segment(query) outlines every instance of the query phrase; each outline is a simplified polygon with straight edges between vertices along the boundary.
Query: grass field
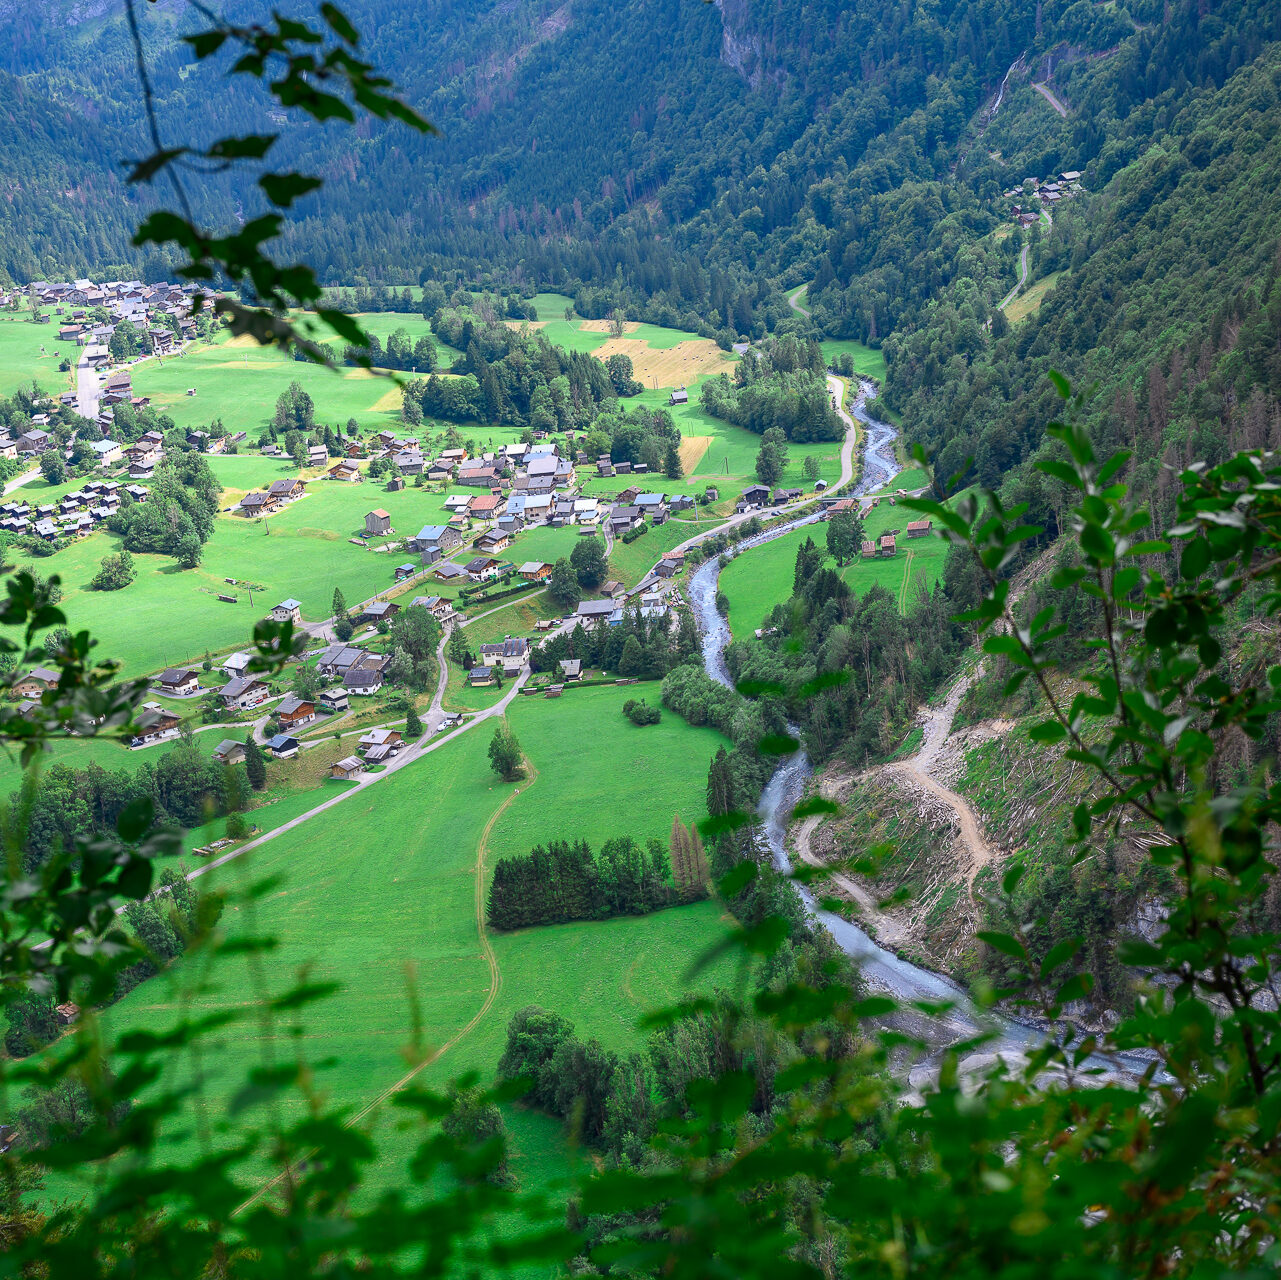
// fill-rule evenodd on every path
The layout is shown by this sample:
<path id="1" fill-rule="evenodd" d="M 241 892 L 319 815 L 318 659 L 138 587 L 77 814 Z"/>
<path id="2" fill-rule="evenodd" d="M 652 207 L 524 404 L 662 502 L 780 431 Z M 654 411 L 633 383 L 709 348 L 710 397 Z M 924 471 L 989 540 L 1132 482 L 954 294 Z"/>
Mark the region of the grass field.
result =
<path id="1" fill-rule="evenodd" d="M 74 341 L 60 342 L 57 337 L 58 316 L 46 324 L 35 324 L 25 304 L 19 312 L 0 312 L 0 395 L 8 396 L 21 387 L 29 388 L 34 380 L 46 391 L 56 394 L 72 388 L 72 374 L 61 372 L 58 367 L 60 357 L 67 356 L 74 364 L 79 352 Z"/>
<path id="2" fill-rule="evenodd" d="M 821 550 L 825 548 L 826 524 L 820 523 L 794 531 L 734 558 L 720 573 L 720 587 L 730 602 L 729 621 L 733 637 L 740 640 L 750 637 L 777 603 L 784 603 L 791 595 L 797 549 L 810 536 Z M 948 545 L 936 536 L 909 540 L 899 534 L 897 555 L 891 559 L 856 559 L 840 572 L 853 591 L 861 596 L 876 583 L 886 588 L 896 598 L 900 612 L 907 612 L 919 583 L 929 589 L 941 578 Z M 907 512 L 883 503 L 871 512 L 864 524 L 868 536 L 874 539 L 889 528 L 904 529 L 908 518 Z M 835 568 L 835 561 L 825 557 L 825 566 Z"/>
<path id="3" fill-rule="evenodd" d="M 886 373 L 885 358 L 879 349 L 871 348 L 855 340 L 826 339 L 820 345 L 824 356 L 829 362 L 838 356 L 848 354 L 852 356 L 855 373 L 873 378 L 880 382 L 884 381 Z"/>
<path id="4" fill-rule="evenodd" d="M 690 822 L 703 816 L 705 763 L 722 739 L 666 713 L 660 725 L 637 730 L 620 713 L 627 691 L 600 687 L 556 701 L 518 700 L 510 721 L 537 775 L 512 787 L 496 780 L 487 762 L 488 726 L 479 727 L 362 794 L 213 873 L 233 887 L 279 877 L 256 903 L 232 905 L 222 919 L 227 937 L 265 933 L 279 940 L 259 977 L 245 956 L 225 957 L 210 972 L 195 958 L 137 989 L 107 1015 L 113 1034 L 135 1026 L 158 1032 L 183 1017 L 237 1008 L 241 1016 L 211 1044 L 201 1064 L 205 1079 L 186 1116 L 208 1122 L 214 1143 L 230 1141 L 226 1104 L 248 1070 L 261 1063 L 270 1038 L 286 1054 L 288 1016 L 269 1031 L 252 1006 L 260 985 L 279 993 L 304 969 L 311 981 L 340 983 L 339 992 L 306 1010 L 300 1049 L 321 1068 L 316 1082 L 331 1100 L 358 1116 L 403 1078 L 411 1025 L 408 988 L 416 990 L 424 1044 L 442 1051 L 421 1075 L 428 1085 L 473 1068 L 490 1077 L 512 1012 L 533 1001 L 555 1009 L 613 1048 L 635 1043 L 639 1015 L 679 996 L 687 965 L 722 934 L 718 908 L 708 903 L 643 918 L 540 929 L 492 939 L 492 957 L 477 922 L 486 876 L 495 858 L 556 835 L 601 842 L 616 835 L 666 836 L 674 811 Z M 521 1164 L 540 1179 L 565 1165 L 555 1154 L 555 1131 L 516 1111 L 511 1115 Z M 726 961 L 699 978 L 704 987 L 733 980 Z M 389 1133 L 389 1168 L 404 1151 L 406 1139 Z M 172 1139 L 180 1145 L 195 1141 L 190 1126 Z M 524 1140 L 552 1148 L 540 1157 Z"/>
<path id="5" fill-rule="evenodd" d="M 1015 324 L 1037 313 L 1047 294 L 1065 273 L 1059 270 L 1027 286 L 1005 309 L 1005 314 L 1010 324 Z"/>

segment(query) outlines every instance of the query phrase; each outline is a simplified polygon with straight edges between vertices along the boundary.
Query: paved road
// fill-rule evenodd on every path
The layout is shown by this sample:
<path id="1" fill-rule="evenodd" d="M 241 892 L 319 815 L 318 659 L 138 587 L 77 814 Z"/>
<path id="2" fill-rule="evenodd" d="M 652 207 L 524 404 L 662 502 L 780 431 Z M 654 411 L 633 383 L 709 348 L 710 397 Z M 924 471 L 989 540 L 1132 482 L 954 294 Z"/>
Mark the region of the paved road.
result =
<path id="1" fill-rule="evenodd" d="M 3 492 L 6 495 L 33 480 L 40 477 L 42 473 L 36 468 L 11 479 L 4 484 Z"/>
<path id="2" fill-rule="evenodd" d="M 800 314 L 808 318 L 812 317 L 812 311 L 799 303 L 798 299 L 800 293 L 804 291 L 808 286 L 802 285 L 786 296 L 790 307 Z"/>
<path id="3" fill-rule="evenodd" d="M 1033 83 L 1033 87 L 1061 117 L 1065 118 L 1069 115 L 1066 106 L 1060 101 L 1045 82 Z"/>
<path id="4" fill-rule="evenodd" d="M 1029 246 L 1024 243 L 1020 256 L 1020 265 L 1021 275 L 1018 282 L 998 304 L 998 309 L 1004 310 L 1007 305 L 1013 300 L 1026 284 L 1028 277 L 1029 265 L 1028 267 Z"/>

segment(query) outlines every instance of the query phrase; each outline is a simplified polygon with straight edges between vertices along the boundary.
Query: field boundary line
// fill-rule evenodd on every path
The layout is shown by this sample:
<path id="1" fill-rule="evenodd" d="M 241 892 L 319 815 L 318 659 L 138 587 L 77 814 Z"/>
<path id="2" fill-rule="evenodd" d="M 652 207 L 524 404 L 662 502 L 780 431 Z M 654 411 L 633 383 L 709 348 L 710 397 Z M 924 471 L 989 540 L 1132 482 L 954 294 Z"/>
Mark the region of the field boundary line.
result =
<path id="1" fill-rule="evenodd" d="M 490 972 L 489 989 L 480 1007 L 465 1025 L 433 1052 L 427 1055 L 404 1075 L 382 1091 L 346 1121 L 343 1127 L 352 1128 L 389 1099 L 402 1091 L 427 1067 L 433 1065 L 475 1029 L 493 1006 L 502 987 L 502 975 L 486 929 L 484 914 L 484 882 L 485 856 L 489 838 L 498 820 L 515 799 L 538 779 L 539 774 L 529 757 L 522 752 L 522 757 L 527 773 L 526 786 L 514 789 L 496 808 L 483 829 L 478 842 L 474 893 L 475 919 L 481 950 Z M 254 1204 L 315 1153 L 313 1149 L 295 1158 L 286 1169 L 282 1170 L 259 1188 L 232 1212 L 233 1218 Z"/>

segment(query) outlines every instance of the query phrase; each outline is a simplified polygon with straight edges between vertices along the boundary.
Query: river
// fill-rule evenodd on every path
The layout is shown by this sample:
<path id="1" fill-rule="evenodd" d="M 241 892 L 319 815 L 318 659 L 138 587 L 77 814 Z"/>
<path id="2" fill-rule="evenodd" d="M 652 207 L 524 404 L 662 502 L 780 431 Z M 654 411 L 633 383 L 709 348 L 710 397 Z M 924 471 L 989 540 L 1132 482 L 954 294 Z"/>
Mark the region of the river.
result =
<path id="1" fill-rule="evenodd" d="M 915 965 L 876 943 L 862 928 L 819 906 L 809 889 L 798 884 L 797 889 L 812 917 L 826 929 L 843 951 L 855 961 L 868 984 L 901 1000 L 951 1001 L 950 1011 L 930 1021 L 931 1040 L 953 1041 L 982 1031 L 993 1033 L 996 1049 L 1020 1052 L 1044 1041 L 1044 1031 L 979 1010 L 960 986 L 947 977 Z M 802 749 L 781 762 L 762 794 L 757 812 L 776 867 L 785 873 L 792 869 L 784 841 L 792 812 L 814 770 Z M 715 601 L 722 556 L 711 557 L 690 576 L 687 589 L 701 633 L 704 666 L 710 677 L 728 687 L 733 687 L 724 658 L 731 636 L 727 620 L 716 609 Z M 893 447 L 897 432 L 893 425 L 871 419 L 865 405 L 876 389 L 873 383 L 861 382 L 858 396 L 847 410 L 864 425 L 862 474 L 849 492 L 856 497 L 884 486 L 898 471 Z M 739 549 L 754 547 L 820 519 L 819 511 L 740 541 Z M 1140 1074 L 1150 1061 L 1142 1055 L 1123 1055 L 1121 1060 L 1128 1073 Z M 1117 1060 L 1090 1059 L 1091 1065 L 1110 1072 L 1118 1066 Z M 790 726 L 799 739 L 799 728 Z"/>

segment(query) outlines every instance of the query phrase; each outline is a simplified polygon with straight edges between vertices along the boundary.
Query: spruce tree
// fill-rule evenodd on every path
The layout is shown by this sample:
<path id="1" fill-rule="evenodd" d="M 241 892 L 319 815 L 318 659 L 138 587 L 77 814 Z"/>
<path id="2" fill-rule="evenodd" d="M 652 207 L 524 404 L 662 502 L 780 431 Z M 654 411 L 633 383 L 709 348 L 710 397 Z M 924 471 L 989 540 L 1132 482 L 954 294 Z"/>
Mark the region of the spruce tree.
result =
<path id="1" fill-rule="evenodd" d="M 423 732 L 423 726 L 414 706 L 410 704 L 407 711 L 406 720 L 406 738 L 416 738 L 421 736 Z"/>
<path id="2" fill-rule="evenodd" d="M 256 792 L 265 789 L 267 778 L 265 759 L 261 750 L 251 734 L 245 742 L 245 768 L 251 786 Z"/>

